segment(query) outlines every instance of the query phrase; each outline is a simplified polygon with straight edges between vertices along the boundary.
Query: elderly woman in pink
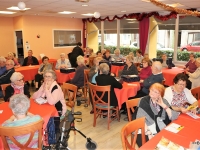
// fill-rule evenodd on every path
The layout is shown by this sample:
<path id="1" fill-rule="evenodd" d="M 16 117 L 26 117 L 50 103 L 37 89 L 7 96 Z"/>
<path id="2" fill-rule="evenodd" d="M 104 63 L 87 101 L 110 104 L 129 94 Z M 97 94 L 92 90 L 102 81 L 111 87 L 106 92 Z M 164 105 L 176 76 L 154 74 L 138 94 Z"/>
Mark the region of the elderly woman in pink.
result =
<path id="1" fill-rule="evenodd" d="M 15 58 L 13 53 L 11 52 L 9 52 L 7 58 L 7 60 L 13 60 L 14 61 L 14 65 L 16 69 L 17 68 L 21 66 L 20 65 L 17 59 Z"/>
<path id="2" fill-rule="evenodd" d="M 33 94 L 33 99 L 36 99 L 40 97 L 45 98 L 50 105 L 55 105 L 56 108 L 59 114 L 60 115 L 64 116 L 66 112 L 66 106 L 65 102 L 64 95 L 61 88 L 57 83 L 55 80 L 56 80 L 56 75 L 54 71 L 52 70 L 46 70 L 43 75 L 44 79 L 44 81 L 41 87 L 40 87 L 38 91 Z"/>

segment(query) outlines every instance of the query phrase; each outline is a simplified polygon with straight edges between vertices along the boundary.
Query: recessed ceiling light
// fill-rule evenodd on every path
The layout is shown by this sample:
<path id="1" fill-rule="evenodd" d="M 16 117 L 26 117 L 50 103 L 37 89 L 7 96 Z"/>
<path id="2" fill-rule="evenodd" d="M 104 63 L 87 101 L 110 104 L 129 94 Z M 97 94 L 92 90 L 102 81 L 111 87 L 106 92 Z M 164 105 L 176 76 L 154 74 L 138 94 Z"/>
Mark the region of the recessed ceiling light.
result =
<path id="1" fill-rule="evenodd" d="M 137 23 L 134 21 L 132 22 L 127 22 L 130 23 Z"/>
<path id="2" fill-rule="evenodd" d="M 21 11 L 21 9 L 19 9 L 17 6 L 13 6 L 6 9 L 13 10 L 20 10 Z M 32 8 L 26 8 L 22 10 L 22 12 L 24 10 L 28 10 Z"/>
<path id="3" fill-rule="evenodd" d="M 57 12 L 60 14 L 69 14 L 76 13 L 76 12 L 64 11 L 62 12 Z"/>
<path id="4" fill-rule="evenodd" d="M 85 7 L 89 6 L 86 4 L 81 5 L 84 7 Z"/>
<path id="5" fill-rule="evenodd" d="M 92 13 L 88 13 L 86 14 L 82 14 L 80 15 L 89 16 L 94 16 L 94 14 Z"/>
<path id="6" fill-rule="evenodd" d="M 185 6 L 179 3 L 175 3 L 173 4 L 166 4 L 172 7 L 176 7 Z"/>
<path id="7" fill-rule="evenodd" d="M 150 2 L 150 0 L 142 0 L 140 1 L 146 2 Z"/>
<path id="8" fill-rule="evenodd" d="M 126 12 L 126 10 L 122 10 L 121 12 Z"/>
<path id="9" fill-rule="evenodd" d="M 5 11 L 0 11 L 0 14 L 13 14 L 17 12 Z"/>
<path id="10" fill-rule="evenodd" d="M 125 19 L 131 21 L 135 20 L 137 19 Z"/>

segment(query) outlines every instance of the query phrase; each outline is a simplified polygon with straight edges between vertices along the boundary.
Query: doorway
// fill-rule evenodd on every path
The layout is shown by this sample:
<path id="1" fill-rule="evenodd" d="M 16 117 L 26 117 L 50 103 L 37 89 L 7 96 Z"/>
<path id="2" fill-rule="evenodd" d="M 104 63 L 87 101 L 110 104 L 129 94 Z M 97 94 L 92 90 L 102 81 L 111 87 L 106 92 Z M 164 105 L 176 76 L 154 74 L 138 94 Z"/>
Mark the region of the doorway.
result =
<path id="1" fill-rule="evenodd" d="M 15 31 L 16 39 L 17 52 L 16 56 L 17 55 L 18 60 L 21 65 L 23 64 L 24 59 L 24 55 L 23 40 L 22 31 Z"/>

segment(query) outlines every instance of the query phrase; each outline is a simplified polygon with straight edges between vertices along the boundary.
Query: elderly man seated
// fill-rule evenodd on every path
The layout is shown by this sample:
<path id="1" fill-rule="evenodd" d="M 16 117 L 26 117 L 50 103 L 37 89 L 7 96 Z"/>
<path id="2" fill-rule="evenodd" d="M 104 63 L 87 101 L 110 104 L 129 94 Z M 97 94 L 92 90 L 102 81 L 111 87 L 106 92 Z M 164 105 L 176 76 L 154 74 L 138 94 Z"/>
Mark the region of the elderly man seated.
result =
<path id="1" fill-rule="evenodd" d="M 54 67 L 58 70 L 59 69 L 65 69 L 71 67 L 71 65 L 69 59 L 65 58 L 65 53 L 61 53 L 60 55 L 60 59 L 57 60 L 56 67 Z"/>
<path id="2" fill-rule="evenodd" d="M 112 57 L 113 60 L 116 61 L 123 61 L 124 58 L 123 57 L 120 53 L 120 51 L 121 50 L 117 49 L 114 51 L 114 55 Z"/>
<path id="3" fill-rule="evenodd" d="M 0 59 L 0 76 L 6 71 L 6 67 L 5 62 L 6 64 L 6 59 L 5 58 L 1 56 Z"/>
<path id="4" fill-rule="evenodd" d="M 0 77 L 0 86 L 2 84 L 6 84 L 11 83 L 10 78 L 15 71 L 14 68 L 14 61 L 12 60 L 7 60 L 6 63 L 6 70 Z M 0 90 L 0 98 L 4 97 L 3 96 L 1 89 Z"/>
<path id="5" fill-rule="evenodd" d="M 154 61 L 152 65 L 152 75 L 151 75 L 147 78 L 144 80 L 140 80 L 141 85 L 141 89 L 134 98 L 137 98 L 145 96 L 149 94 L 149 89 L 152 84 L 157 83 L 162 83 L 162 82 L 164 79 L 162 72 L 162 64 L 158 61 Z"/>

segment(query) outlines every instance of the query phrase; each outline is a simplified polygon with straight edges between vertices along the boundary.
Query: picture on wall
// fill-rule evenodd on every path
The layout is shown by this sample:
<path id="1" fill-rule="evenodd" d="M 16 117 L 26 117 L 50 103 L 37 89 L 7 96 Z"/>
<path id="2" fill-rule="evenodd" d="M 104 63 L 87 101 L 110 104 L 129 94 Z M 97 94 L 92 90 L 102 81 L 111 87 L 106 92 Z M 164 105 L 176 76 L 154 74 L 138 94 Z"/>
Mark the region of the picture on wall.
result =
<path id="1" fill-rule="evenodd" d="M 78 42 L 81 42 L 81 36 L 82 38 L 81 30 L 53 30 L 54 38 L 54 47 L 61 47 L 72 46 L 76 46 Z"/>

